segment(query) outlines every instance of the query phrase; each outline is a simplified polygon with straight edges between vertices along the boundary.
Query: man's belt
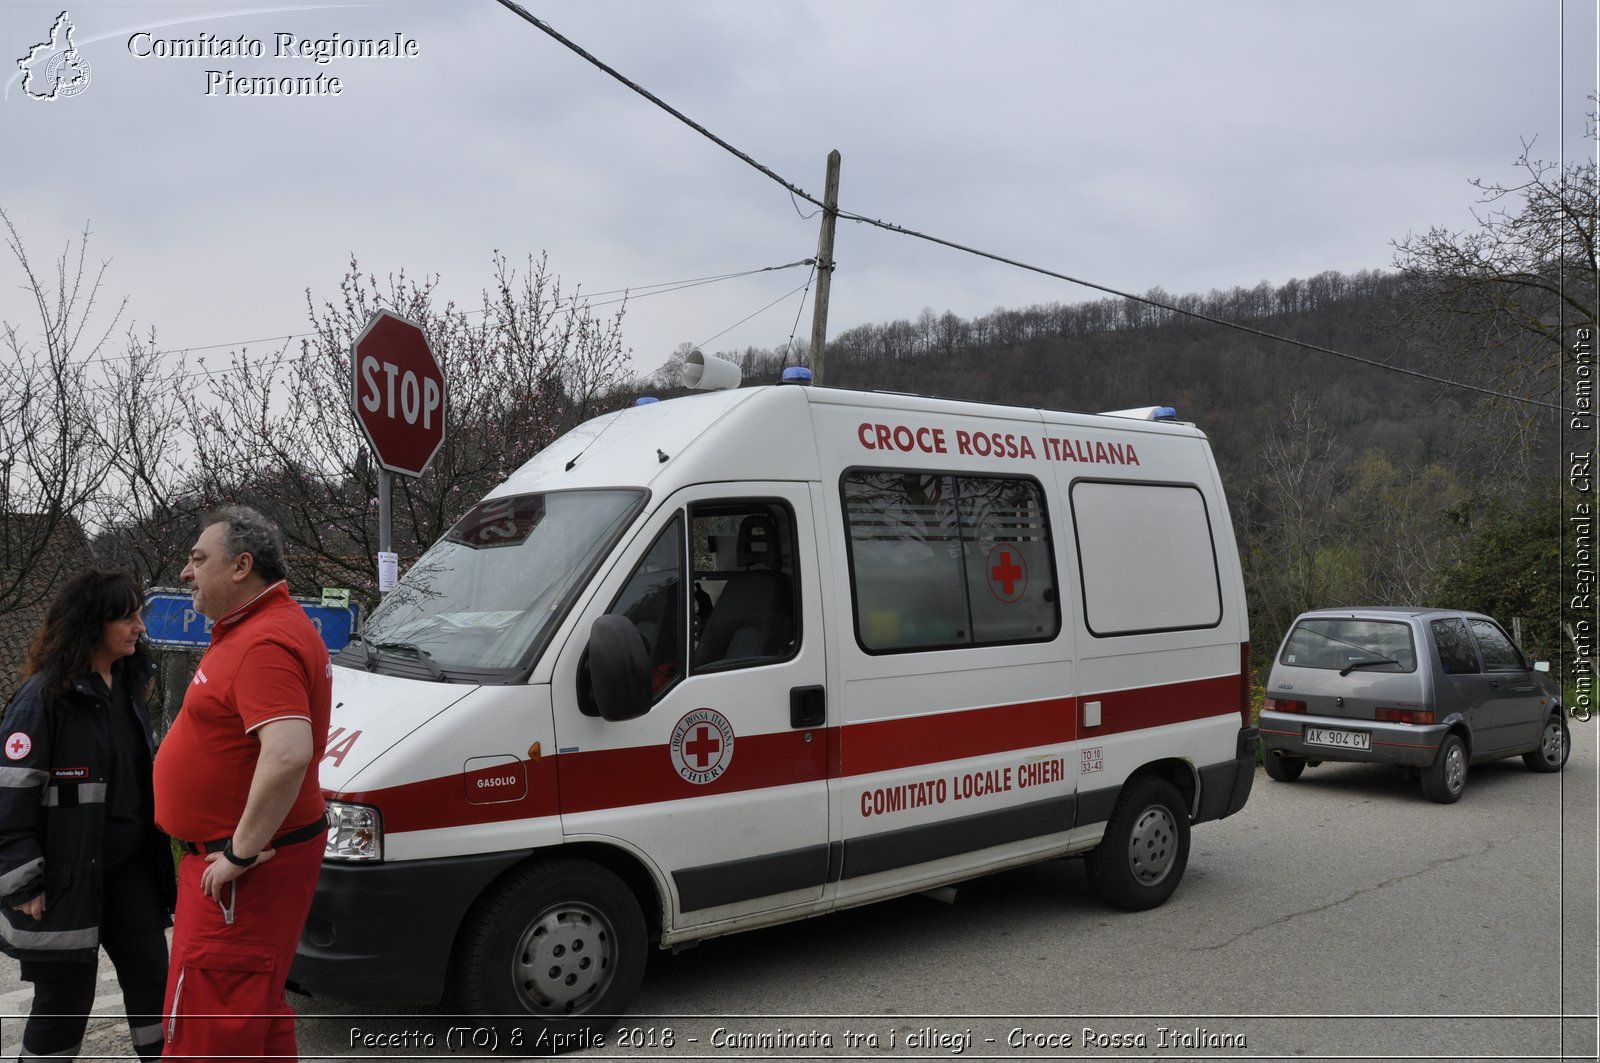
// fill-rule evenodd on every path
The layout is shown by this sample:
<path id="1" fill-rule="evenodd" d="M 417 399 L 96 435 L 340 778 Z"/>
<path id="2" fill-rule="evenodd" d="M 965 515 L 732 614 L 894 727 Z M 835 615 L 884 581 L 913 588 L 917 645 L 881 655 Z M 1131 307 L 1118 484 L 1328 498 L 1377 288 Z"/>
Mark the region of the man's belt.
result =
<path id="1" fill-rule="evenodd" d="M 307 841 L 320 836 L 325 837 L 327 826 L 326 818 L 324 817 L 273 838 L 264 848 L 278 849 L 285 846 Z M 231 837 L 204 842 L 196 842 L 174 839 L 183 850 L 189 853 L 199 855 L 223 851 L 232 839 Z"/>

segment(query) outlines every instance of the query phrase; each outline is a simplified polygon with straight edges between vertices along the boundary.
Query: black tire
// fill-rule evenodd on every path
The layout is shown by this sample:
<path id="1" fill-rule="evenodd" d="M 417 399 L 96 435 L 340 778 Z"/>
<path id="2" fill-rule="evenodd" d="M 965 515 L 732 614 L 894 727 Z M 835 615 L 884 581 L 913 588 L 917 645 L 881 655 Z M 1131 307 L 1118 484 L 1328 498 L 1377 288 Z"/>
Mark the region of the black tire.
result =
<path id="1" fill-rule="evenodd" d="M 1466 747 L 1460 735 L 1452 732 L 1445 736 L 1433 761 L 1422 771 L 1422 788 L 1426 797 L 1438 803 L 1454 803 L 1461 797 L 1466 784 L 1469 761 Z"/>
<path id="2" fill-rule="evenodd" d="M 1307 765 L 1306 761 L 1302 758 L 1283 756 L 1270 751 L 1265 755 L 1264 764 L 1268 776 L 1275 781 L 1284 782 L 1292 782 L 1299 779 Z"/>
<path id="3" fill-rule="evenodd" d="M 1542 773 L 1552 773 L 1561 771 L 1570 755 L 1571 741 L 1565 715 L 1558 709 L 1549 716 L 1541 733 L 1541 746 L 1523 755 L 1524 762 L 1530 770 Z"/>
<path id="4" fill-rule="evenodd" d="M 1190 844 L 1190 825 L 1188 812 L 1177 789 L 1163 779 L 1145 775 L 1132 780 L 1123 787 L 1099 845 L 1085 855 L 1085 867 L 1091 888 L 1103 901 L 1126 910 L 1146 910 L 1163 904 L 1178 887 L 1186 867 Z"/>
<path id="5" fill-rule="evenodd" d="M 612 871 L 580 859 L 557 859 L 523 868 L 476 907 L 457 947 L 455 981 L 460 1004 L 467 1012 L 489 1015 L 531 1015 L 540 1021 L 534 1025 L 579 1048 L 585 1033 L 604 1033 L 627 1008 L 643 977 L 648 944 L 644 919 L 635 896 Z"/>

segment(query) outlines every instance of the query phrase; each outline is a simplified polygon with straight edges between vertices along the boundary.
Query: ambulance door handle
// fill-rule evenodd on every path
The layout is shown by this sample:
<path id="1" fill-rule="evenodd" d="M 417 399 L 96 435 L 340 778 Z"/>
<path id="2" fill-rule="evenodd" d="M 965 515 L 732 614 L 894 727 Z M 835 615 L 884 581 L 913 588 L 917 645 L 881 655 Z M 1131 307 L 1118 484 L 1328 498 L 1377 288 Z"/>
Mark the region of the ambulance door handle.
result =
<path id="1" fill-rule="evenodd" d="M 821 685 L 791 688 L 791 727 L 798 729 L 824 726 L 826 720 L 825 690 Z"/>

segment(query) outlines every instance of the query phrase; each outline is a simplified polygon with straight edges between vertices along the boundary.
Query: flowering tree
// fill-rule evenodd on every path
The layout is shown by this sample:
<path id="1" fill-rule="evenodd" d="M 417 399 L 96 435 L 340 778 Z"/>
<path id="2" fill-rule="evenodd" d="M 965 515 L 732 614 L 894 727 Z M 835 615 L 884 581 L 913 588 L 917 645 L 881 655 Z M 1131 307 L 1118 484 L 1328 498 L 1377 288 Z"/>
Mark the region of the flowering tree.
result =
<path id="1" fill-rule="evenodd" d="M 296 586 L 347 585 L 367 597 L 375 585 L 374 559 L 378 548 L 377 471 L 350 407 L 350 346 L 374 311 L 384 308 L 421 325 L 448 384 L 447 441 L 421 478 L 396 476 L 392 510 L 393 550 L 413 558 L 440 536 L 476 499 L 569 427 L 626 399 L 629 359 L 619 337 L 623 310 L 601 320 L 576 296 L 564 298 L 542 255 L 518 271 L 496 252 L 493 284 L 484 290 L 480 307 L 469 310 L 436 299 L 437 277 L 419 282 L 399 273 L 381 283 L 352 260 L 335 299 L 318 303 L 306 292 L 312 331 L 295 352 L 286 347 L 268 356 L 234 353 L 228 371 L 209 376 L 207 386 L 183 400 L 198 445 L 194 491 L 209 503 L 239 501 L 261 508 L 282 526 Z"/>
<path id="2" fill-rule="evenodd" d="M 37 269 L 9 216 L 0 209 L 6 247 L 21 277 L 20 291 L 33 312 L 0 322 L 0 615 L 32 606 L 54 591 L 64 577 L 92 560 L 84 533 L 99 533 L 138 514 L 153 494 L 167 498 L 165 482 L 175 469 L 172 415 L 178 368 L 162 360 L 153 331 L 142 338 L 123 325 L 126 299 L 108 308 L 101 305 L 108 262 L 92 268 L 87 259 L 88 228 L 66 246 L 49 271 Z M 94 560 L 128 563 L 123 555 L 101 556 L 96 549 Z M 23 322 L 32 315 L 35 328 Z"/>

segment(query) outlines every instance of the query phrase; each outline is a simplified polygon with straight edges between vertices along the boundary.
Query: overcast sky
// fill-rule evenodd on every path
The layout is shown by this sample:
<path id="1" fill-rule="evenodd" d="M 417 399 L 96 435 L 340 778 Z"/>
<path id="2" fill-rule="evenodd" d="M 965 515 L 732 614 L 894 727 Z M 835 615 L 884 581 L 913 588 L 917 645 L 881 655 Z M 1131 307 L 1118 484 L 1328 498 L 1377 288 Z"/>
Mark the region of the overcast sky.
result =
<path id="1" fill-rule="evenodd" d="M 1523 137 L 1545 158 L 1593 152 L 1583 130 L 1596 75 L 1595 3 L 1552 0 L 1345 0 L 1335 3 L 1054 0 L 529 0 L 525 7 L 596 56 L 800 187 L 820 197 L 828 150 L 843 153 L 840 207 L 1124 290 L 1184 293 L 1391 265 L 1391 241 L 1431 226 L 1467 227 L 1476 196 L 1468 178 L 1511 181 Z M 819 225 L 814 209 L 492 1 L 378 2 L 354 5 L 92 3 L 66 7 L 89 79 L 75 94 L 40 101 L 53 51 L 39 51 L 63 7 L 9 2 L 0 16 L 5 58 L 0 201 L 39 266 L 88 223 L 91 258 L 111 260 L 106 293 L 129 298 L 129 317 L 172 349 L 209 347 L 208 364 L 225 366 L 228 349 L 306 331 L 305 290 L 330 299 L 352 254 L 367 271 L 439 275 L 444 293 L 475 303 L 496 248 L 516 262 L 544 251 L 566 288 L 599 293 L 781 265 L 814 255 Z M 1100 294 L 863 225 L 840 223 L 829 331 L 947 310 L 968 318 L 1002 307 L 1100 298 Z M 734 324 L 807 282 L 806 269 L 792 269 L 631 300 L 623 329 L 639 370 L 649 372 L 684 341 L 716 350 L 781 346 L 795 329 L 800 293 L 740 325 Z M 412 41 L 407 57 L 312 60 L 278 55 L 279 36 Z M 339 94 L 265 98 L 226 92 L 234 78 L 339 78 Z M 10 259 L 0 261 L 0 318 L 37 331 Z M 158 55 L 239 37 L 261 45 L 263 57 Z M 17 59 L 32 56 L 36 78 L 25 87 Z M 809 339 L 810 300 L 799 324 L 799 343 Z"/>

